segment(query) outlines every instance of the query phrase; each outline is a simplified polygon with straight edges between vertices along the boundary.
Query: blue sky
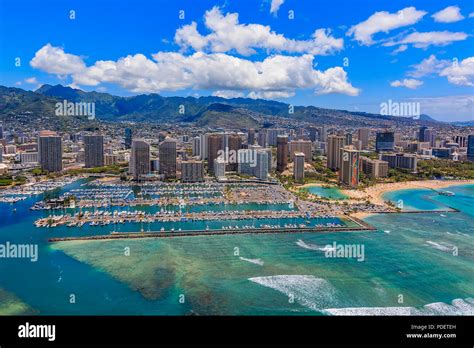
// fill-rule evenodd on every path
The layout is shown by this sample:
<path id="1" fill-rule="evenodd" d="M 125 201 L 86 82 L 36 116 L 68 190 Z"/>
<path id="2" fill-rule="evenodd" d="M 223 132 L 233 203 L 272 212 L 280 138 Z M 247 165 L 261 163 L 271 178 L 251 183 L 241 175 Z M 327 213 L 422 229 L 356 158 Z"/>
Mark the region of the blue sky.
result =
<path id="1" fill-rule="evenodd" d="M 474 1 L 374 1 L 264 0 L 221 1 L 198 0 L 156 1 L 69 0 L 47 1 L 0 0 L 0 84 L 34 90 L 43 83 L 68 85 L 88 91 L 95 90 L 120 95 L 151 93 L 188 96 L 207 95 L 257 97 L 279 100 L 296 105 L 309 105 L 358 111 L 379 112 L 381 103 L 391 100 L 396 102 L 419 101 L 423 112 L 439 120 L 454 121 L 474 119 Z M 71 9 L 76 17 L 71 19 Z"/>

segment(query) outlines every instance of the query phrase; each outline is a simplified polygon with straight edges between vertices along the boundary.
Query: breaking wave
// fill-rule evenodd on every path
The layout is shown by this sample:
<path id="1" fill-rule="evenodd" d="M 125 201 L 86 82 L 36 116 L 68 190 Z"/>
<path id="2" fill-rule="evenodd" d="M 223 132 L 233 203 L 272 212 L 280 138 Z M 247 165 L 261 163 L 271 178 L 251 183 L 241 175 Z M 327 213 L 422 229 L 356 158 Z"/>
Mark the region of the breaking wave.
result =
<path id="1" fill-rule="evenodd" d="M 315 311 L 322 311 L 322 309 L 337 305 L 336 294 L 336 289 L 327 281 L 321 278 L 317 278 L 311 275 L 277 275 L 275 276 L 259 277 L 249 278 L 249 280 L 266 287 L 279 291 L 289 297 L 293 297 L 296 302 Z"/>
<path id="2" fill-rule="evenodd" d="M 250 263 L 256 264 L 262 266 L 264 265 L 264 261 L 260 259 L 252 259 L 241 257 L 240 256 L 240 260 L 249 262 Z"/>
<path id="3" fill-rule="evenodd" d="M 427 244 L 438 250 L 446 252 L 452 252 L 455 247 L 454 245 L 448 243 L 442 242 L 438 243 L 431 241 L 426 241 L 426 245 Z"/>
<path id="4" fill-rule="evenodd" d="M 317 245 L 309 243 L 307 243 L 300 239 L 297 239 L 299 240 L 295 243 L 299 246 L 306 249 L 311 250 L 317 250 L 326 252 L 327 251 L 334 251 L 335 249 L 334 247 L 326 245 L 325 247 L 321 247 Z"/>
<path id="5" fill-rule="evenodd" d="M 403 316 L 440 315 L 474 315 L 474 298 L 467 298 L 465 299 L 455 299 L 450 304 L 439 302 L 428 304 L 420 308 L 412 307 L 365 307 L 343 308 L 331 308 L 323 310 L 324 313 L 332 315 L 341 316 L 345 315 L 352 316 L 386 316 L 390 315 Z"/>

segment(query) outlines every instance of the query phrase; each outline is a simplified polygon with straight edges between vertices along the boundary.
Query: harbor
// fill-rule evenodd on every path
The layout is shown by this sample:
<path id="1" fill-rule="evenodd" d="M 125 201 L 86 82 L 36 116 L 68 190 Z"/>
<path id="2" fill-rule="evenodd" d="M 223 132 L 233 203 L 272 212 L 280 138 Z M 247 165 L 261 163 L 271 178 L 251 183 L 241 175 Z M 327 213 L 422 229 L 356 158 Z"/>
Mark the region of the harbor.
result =
<path id="1" fill-rule="evenodd" d="M 155 183 L 133 184 L 116 180 L 96 180 L 80 182 L 54 197 L 37 201 L 30 209 L 39 211 L 40 215 L 34 222 L 35 227 L 50 230 L 50 241 L 86 240 L 189 236 L 204 235 L 282 233 L 307 232 L 373 231 L 375 228 L 350 215 L 353 209 L 387 212 L 385 207 L 370 206 L 363 202 L 358 202 L 351 205 L 328 201 L 310 202 L 301 200 L 291 192 L 278 185 L 247 183 L 239 185 L 210 182 L 197 184 L 167 183 Z"/>
<path id="2" fill-rule="evenodd" d="M 293 233 L 328 232 L 339 232 L 376 231 L 376 228 L 359 220 L 360 225 L 358 227 L 340 226 L 336 226 L 292 227 L 270 226 L 258 228 L 254 227 L 244 228 L 212 230 L 194 230 L 166 232 L 162 231 L 138 232 L 113 232 L 107 235 L 100 235 L 80 237 L 71 237 L 49 238 L 49 242 L 75 241 L 82 240 L 105 240 L 151 238 L 163 238 L 191 236 L 231 235 L 242 234 L 270 234 Z"/>
<path id="3" fill-rule="evenodd" d="M 38 195 L 61 188 L 72 183 L 79 179 L 70 177 L 66 177 L 59 180 L 47 180 L 34 183 L 17 186 L 5 189 L 0 191 L 0 203 L 16 203 L 25 200 L 29 197 Z"/>

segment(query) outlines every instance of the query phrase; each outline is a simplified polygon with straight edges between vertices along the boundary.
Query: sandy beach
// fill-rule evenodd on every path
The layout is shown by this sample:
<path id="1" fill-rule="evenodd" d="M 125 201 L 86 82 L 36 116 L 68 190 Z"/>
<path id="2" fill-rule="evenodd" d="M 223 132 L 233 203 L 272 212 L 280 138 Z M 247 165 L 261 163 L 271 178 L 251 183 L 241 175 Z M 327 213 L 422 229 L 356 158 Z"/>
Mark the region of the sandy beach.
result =
<path id="1" fill-rule="evenodd" d="M 442 189 L 451 186 L 469 184 L 474 184 L 474 180 L 426 180 L 422 181 L 414 181 L 391 183 L 381 183 L 363 190 L 342 190 L 342 192 L 350 197 L 350 198 L 359 200 L 362 199 L 369 199 L 372 203 L 382 205 L 384 204 L 383 195 L 384 193 L 398 190 L 419 188 L 436 189 Z"/>

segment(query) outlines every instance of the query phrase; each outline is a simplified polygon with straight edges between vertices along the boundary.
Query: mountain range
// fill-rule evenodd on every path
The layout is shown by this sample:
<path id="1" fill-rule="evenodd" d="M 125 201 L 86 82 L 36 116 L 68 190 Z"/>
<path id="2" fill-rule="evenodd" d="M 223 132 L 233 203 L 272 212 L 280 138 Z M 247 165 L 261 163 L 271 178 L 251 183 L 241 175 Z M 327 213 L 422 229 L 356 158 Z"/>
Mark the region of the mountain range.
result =
<path id="1" fill-rule="evenodd" d="M 213 96 L 203 97 L 164 97 L 157 94 L 145 94 L 128 97 L 115 96 L 107 93 L 88 92 L 60 85 L 53 86 L 45 84 L 35 91 L 29 91 L 19 88 L 0 86 L 0 117 L 28 112 L 33 116 L 54 116 L 55 106 L 58 101 L 62 103 L 65 99 L 69 102 L 94 102 L 96 119 L 108 121 L 123 121 L 169 123 L 189 122 L 204 127 L 241 129 L 258 127 L 274 122 L 278 118 L 303 121 L 320 125 L 340 125 L 358 127 L 387 127 L 400 125 L 421 124 L 442 124 L 426 115 L 422 115 L 417 120 L 410 118 L 322 108 L 311 106 L 297 106 L 293 107 L 288 104 L 280 102 L 260 99 L 238 98 L 227 99 Z"/>

